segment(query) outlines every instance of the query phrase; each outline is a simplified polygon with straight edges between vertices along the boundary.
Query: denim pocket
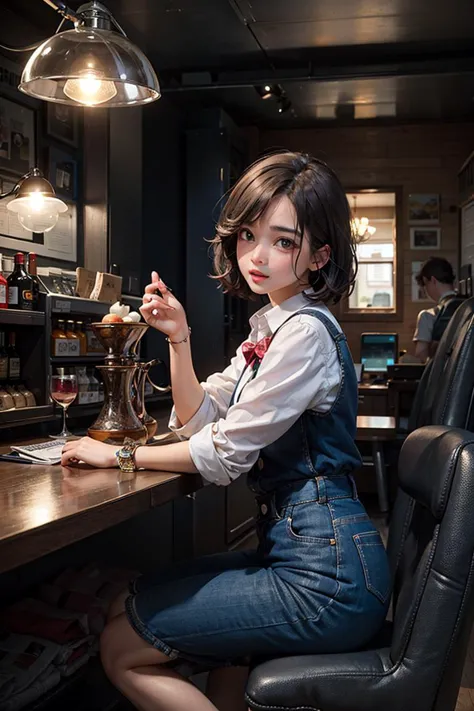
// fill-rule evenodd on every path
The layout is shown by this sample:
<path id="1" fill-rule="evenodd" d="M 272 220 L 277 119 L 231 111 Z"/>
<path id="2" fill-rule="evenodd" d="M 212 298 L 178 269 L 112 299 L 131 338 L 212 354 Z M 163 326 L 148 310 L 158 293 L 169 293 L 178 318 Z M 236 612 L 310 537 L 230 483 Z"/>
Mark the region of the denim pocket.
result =
<path id="1" fill-rule="evenodd" d="M 368 591 L 375 595 L 383 604 L 388 600 L 391 590 L 391 578 L 385 549 L 378 531 L 370 531 L 353 535 L 353 539 L 357 549 L 361 562 Z"/>
<path id="2" fill-rule="evenodd" d="M 336 545 L 336 541 L 330 513 L 326 505 L 321 505 L 316 502 L 310 502 L 303 504 L 296 504 L 288 511 L 287 522 L 287 534 L 291 540 L 304 543 L 315 543 L 328 546 L 331 545 Z"/>

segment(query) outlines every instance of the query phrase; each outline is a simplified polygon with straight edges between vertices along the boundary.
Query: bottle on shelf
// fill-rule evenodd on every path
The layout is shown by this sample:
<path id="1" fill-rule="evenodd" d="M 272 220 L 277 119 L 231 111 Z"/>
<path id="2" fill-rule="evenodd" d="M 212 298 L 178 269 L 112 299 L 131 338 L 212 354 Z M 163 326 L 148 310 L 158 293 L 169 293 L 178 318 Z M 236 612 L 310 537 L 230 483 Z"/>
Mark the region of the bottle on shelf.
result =
<path id="1" fill-rule="evenodd" d="M 68 356 L 80 356 L 80 350 L 81 342 L 79 337 L 75 330 L 75 326 L 74 321 L 70 319 L 66 323 L 66 336 L 68 340 Z"/>
<path id="2" fill-rule="evenodd" d="M 21 409 L 26 407 L 26 399 L 22 393 L 13 384 L 9 383 L 5 388 L 7 392 L 12 397 L 14 404 L 15 409 Z"/>
<path id="3" fill-rule="evenodd" d="M 89 369 L 86 369 L 86 374 L 89 380 L 89 384 L 90 402 L 93 403 L 98 403 L 99 399 L 100 391 L 99 380 L 95 377 L 93 368 Z"/>
<path id="4" fill-rule="evenodd" d="M 18 385 L 18 391 L 22 393 L 22 394 L 25 398 L 27 407 L 34 407 L 37 405 L 35 395 L 22 383 Z"/>
<path id="5" fill-rule="evenodd" d="M 18 353 L 16 349 L 16 333 L 11 331 L 9 334 L 8 359 L 8 380 L 17 380 L 20 378 L 21 370 L 20 358 Z"/>
<path id="6" fill-rule="evenodd" d="M 77 403 L 80 405 L 88 404 L 91 402 L 90 391 L 89 389 L 90 387 L 89 379 L 86 373 L 86 366 L 78 366 L 76 369 L 76 373 L 78 385 L 78 396 Z"/>
<path id="7" fill-rule="evenodd" d="M 36 253 L 30 252 L 28 255 L 28 267 L 27 272 L 33 280 L 33 286 L 32 290 L 33 296 L 34 310 L 38 310 L 39 304 L 40 284 L 37 275 L 37 257 Z"/>
<path id="8" fill-rule="evenodd" d="M 8 354 L 7 350 L 5 346 L 5 334 L 2 330 L 0 333 L 0 380 L 4 381 L 8 379 L 8 373 L 9 363 Z"/>
<path id="9" fill-rule="evenodd" d="M 85 333 L 83 329 L 83 321 L 77 321 L 75 325 L 75 332 L 77 336 L 80 340 L 80 355 L 87 355 L 87 338 Z"/>
<path id="10" fill-rule="evenodd" d="M 8 286 L 7 281 L 3 273 L 2 267 L 3 263 L 3 256 L 4 255 L 0 254 L 0 309 L 8 309 Z"/>
<path id="11" fill-rule="evenodd" d="M 33 293 L 34 287 L 34 283 L 32 277 L 25 271 L 25 257 L 23 253 L 19 252 L 15 254 L 15 265 L 13 271 L 7 278 L 8 290 L 8 307 L 11 308 L 31 311 L 35 310 L 34 297 Z"/>
<path id="12" fill-rule="evenodd" d="M 64 319 L 58 319 L 51 334 L 51 352 L 53 356 L 67 356 L 69 348 L 68 338 L 66 334 Z"/>
<path id="13" fill-rule="evenodd" d="M 0 411 L 10 410 L 15 408 L 13 398 L 9 394 L 6 389 L 2 386 L 0 389 Z"/>

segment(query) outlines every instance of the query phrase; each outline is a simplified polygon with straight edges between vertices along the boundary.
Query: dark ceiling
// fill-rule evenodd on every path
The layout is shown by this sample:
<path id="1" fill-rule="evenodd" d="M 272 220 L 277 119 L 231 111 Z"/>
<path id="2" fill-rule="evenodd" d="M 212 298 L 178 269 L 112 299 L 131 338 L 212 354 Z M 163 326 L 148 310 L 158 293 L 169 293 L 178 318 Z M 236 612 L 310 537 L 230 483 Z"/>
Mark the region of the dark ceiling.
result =
<path id="1" fill-rule="evenodd" d="M 320 125 L 339 123 L 452 120 L 474 120 L 474 0 L 306 0 L 106 0 L 106 4 L 132 40 L 145 50 L 160 77 L 163 87 L 179 104 L 191 107 L 221 105 L 240 123 L 277 127 Z M 55 30 L 59 17 L 41 0 L 0 0 L 0 10 L 4 18 L 10 15 L 8 8 L 38 29 L 38 38 Z M 291 102 L 291 109 L 279 115 L 276 99 L 261 100 L 254 87 L 266 83 L 278 84 Z M 12 42 L 11 35 L 4 37 L 0 21 L 0 41 Z M 71 1 L 70 6 L 76 9 L 80 3 Z"/>

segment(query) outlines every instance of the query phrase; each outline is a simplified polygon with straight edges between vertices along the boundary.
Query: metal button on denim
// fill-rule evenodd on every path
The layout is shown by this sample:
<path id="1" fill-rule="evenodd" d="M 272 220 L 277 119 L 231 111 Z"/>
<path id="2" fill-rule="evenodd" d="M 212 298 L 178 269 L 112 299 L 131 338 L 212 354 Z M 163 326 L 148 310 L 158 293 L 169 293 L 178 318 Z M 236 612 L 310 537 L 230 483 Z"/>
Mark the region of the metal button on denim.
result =
<path id="1" fill-rule="evenodd" d="M 268 508 L 266 504 L 262 504 L 260 508 L 262 515 L 266 515 L 267 511 L 268 513 Z"/>

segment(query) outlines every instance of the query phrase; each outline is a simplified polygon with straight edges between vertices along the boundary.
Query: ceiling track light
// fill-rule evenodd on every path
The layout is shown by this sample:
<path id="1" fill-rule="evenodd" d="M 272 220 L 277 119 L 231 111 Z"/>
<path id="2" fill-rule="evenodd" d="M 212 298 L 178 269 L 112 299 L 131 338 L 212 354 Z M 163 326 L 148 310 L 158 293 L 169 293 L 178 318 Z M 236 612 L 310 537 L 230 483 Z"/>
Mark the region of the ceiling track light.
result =
<path id="1" fill-rule="evenodd" d="M 278 99 L 278 112 L 280 113 L 284 113 L 288 111 L 292 108 L 292 104 L 291 102 L 285 94 Z"/>
<path id="2" fill-rule="evenodd" d="M 263 100 L 269 99 L 273 97 L 278 98 L 282 96 L 283 92 L 282 88 L 279 84 L 275 84 L 265 83 L 267 84 L 255 86 L 256 91 Z"/>

